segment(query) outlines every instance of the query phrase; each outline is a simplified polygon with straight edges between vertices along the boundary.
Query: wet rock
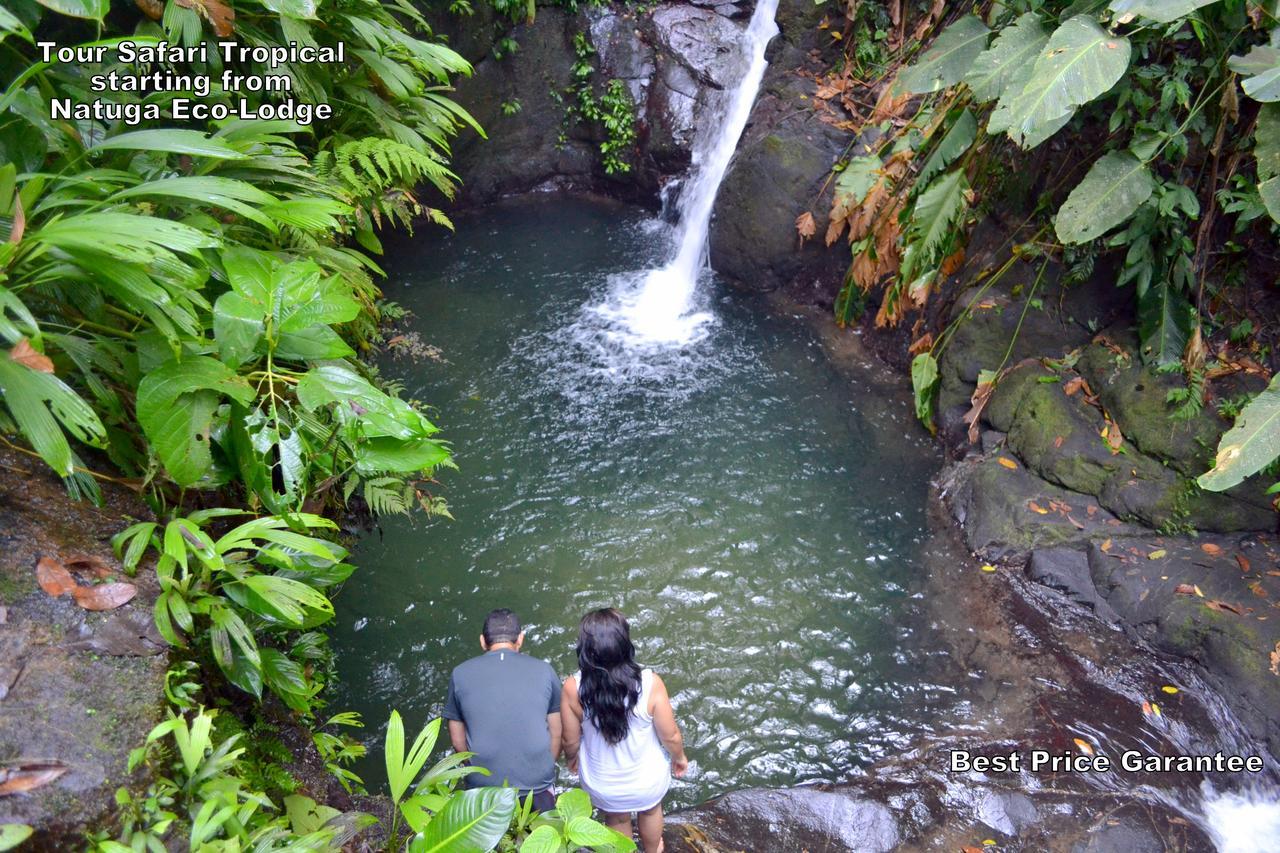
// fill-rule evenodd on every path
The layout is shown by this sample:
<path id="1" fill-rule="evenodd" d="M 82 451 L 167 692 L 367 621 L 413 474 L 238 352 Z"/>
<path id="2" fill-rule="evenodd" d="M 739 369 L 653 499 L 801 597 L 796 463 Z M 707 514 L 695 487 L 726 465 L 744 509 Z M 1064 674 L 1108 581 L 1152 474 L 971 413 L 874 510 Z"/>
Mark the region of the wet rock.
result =
<path id="1" fill-rule="evenodd" d="M 1037 549 L 1031 555 L 1027 570 L 1028 577 L 1037 582 L 1064 592 L 1070 599 L 1092 611 L 1101 618 L 1110 622 L 1118 621 L 1119 617 L 1107 602 L 1099 594 L 1093 582 L 1088 555 L 1084 549 L 1059 547 Z"/>
<path id="2" fill-rule="evenodd" d="M 998 451 L 988 456 L 971 459 L 951 466 L 942 480 L 942 492 L 962 530 L 968 547 L 985 559 L 1021 562 L 1035 549 L 1063 545 L 1077 545 L 1117 535 L 1142 533 L 1143 528 L 1123 522 L 1101 506 L 1095 498 L 1064 489 L 1031 473 L 1011 453 Z"/>
<path id="3" fill-rule="evenodd" d="M 1280 538 L 1257 534 L 1231 536 L 1114 538 L 1105 552 L 1097 543 L 1088 549 L 1089 572 L 1098 591 L 1124 620 L 1159 650 L 1191 659 L 1202 667 L 1207 679 L 1216 686 L 1242 723 L 1275 755 L 1280 753 L 1280 675 L 1273 671 L 1271 653 L 1280 651 L 1280 578 L 1270 573 L 1280 567 Z"/>
<path id="4" fill-rule="evenodd" d="M 78 555 L 94 556 L 117 573 L 111 580 L 122 580 L 109 544 L 109 537 L 148 512 L 132 494 L 104 483 L 104 508 L 71 501 L 61 483 L 38 463 L 12 453 L 0 452 L 0 603 L 7 617 L 0 621 L 0 761 L 59 760 L 69 769 L 57 779 L 25 794 L 0 798 L 0 823 L 27 823 L 37 828 L 36 847 L 77 850 L 83 843 L 82 832 L 113 810 L 115 789 L 131 780 L 126 772 L 129 751 L 143 742 L 148 731 L 161 718 L 164 702 L 163 683 L 167 660 L 152 623 L 151 611 L 158 589 L 152 572 L 128 580 L 139 588 L 136 598 L 113 612 L 84 612 L 67 596 L 52 598 L 36 585 L 34 567 L 38 558 L 46 555 L 65 562 Z"/>
<path id="5" fill-rule="evenodd" d="M 659 7 L 651 16 L 652 25 L 659 45 L 704 84 L 721 90 L 733 85 L 739 77 L 741 64 L 738 47 L 743 31 L 741 27 L 714 11 L 696 6 L 673 4 Z"/>
<path id="6" fill-rule="evenodd" d="M 683 814 L 672 815 L 667 835 L 673 837 L 672 848 L 678 850 L 691 848 L 677 845 L 699 836 L 732 849 L 753 850 L 840 850 L 885 851 L 893 849 L 901 840 L 895 816 L 885 804 L 857 796 L 849 790 L 834 790 L 823 787 L 776 789 L 750 789 L 726 794 Z"/>

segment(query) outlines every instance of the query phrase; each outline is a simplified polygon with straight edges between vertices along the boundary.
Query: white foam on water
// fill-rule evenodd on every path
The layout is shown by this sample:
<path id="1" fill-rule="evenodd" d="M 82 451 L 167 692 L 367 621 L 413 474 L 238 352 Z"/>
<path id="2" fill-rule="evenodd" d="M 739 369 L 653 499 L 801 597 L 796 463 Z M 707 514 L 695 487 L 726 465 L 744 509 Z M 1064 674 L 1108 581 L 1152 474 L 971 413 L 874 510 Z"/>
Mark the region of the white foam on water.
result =
<path id="1" fill-rule="evenodd" d="M 1277 853 L 1280 849 L 1280 792 L 1260 788 L 1238 792 L 1219 792 L 1206 784 L 1202 807 L 1205 825 L 1220 853 Z"/>
<path id="2" fill-rule="evenodd" d="M 603 323 L 606 328 L 597 331 L 608 341 L 624 349 L 645 351 L 687 347 L 703 339 L 714 322 L 714 315 L 699 303 L 697 289 L 700 274 L 707 266 L 707 239 L 715 197 L 751 113 L 766 68 L 765 47 L 778 32 L 775 17 L 778 0 L 759 0 L 746 30 L 744 41 L 745 68 L 735 89 L 729 92 L 718 122 L 697 138 L 693 153 L 693 172 L 679 195 L 679 226 L 675 232 L 670 259 L 663 267 L 612 277 L 605 300 L 587 308 L 584 319 Z"/>

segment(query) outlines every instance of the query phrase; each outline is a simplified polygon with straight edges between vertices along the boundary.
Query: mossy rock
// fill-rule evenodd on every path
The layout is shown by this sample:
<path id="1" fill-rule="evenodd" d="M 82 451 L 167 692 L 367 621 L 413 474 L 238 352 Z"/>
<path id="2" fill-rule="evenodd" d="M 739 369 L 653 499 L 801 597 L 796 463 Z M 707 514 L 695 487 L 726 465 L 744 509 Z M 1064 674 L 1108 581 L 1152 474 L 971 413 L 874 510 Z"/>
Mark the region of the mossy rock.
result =
<path id="1" fill-rule="evenodd" d="M 1114 475 L 1120 464 L 1100 436 L 1103 420 L 1097 410 L 1083 403 L 1079 394 L 1068 397 L 1059 382 L 1043 383 L 1039 378 L 1026 386 L 1009 431 L 1009 444 L 1041 477 L 1073 491 L 1097 496 L 1108 479 Z"/>
<path id="2" fill-rule="evenodd" d="M 1136 353 L 1126 359 L 1099 342 L 1085 349 L 1078 363 L 1079 370 L 1087 378 L 1106 409 L 1119 426 L 1125 437 L 1144 453 L 1166 461 L 1183 475 L 1198 475 L 1211 467 L 1218 441 L 1229 424 L 1217 415 L 1215 407 L 1207 406 L 1190 419 L 1175 419 L 1176 405 L 1168 401 L 1169 392 L 1186 387 L 1181 372 L 1160 373 L 1142 364 Z"/>

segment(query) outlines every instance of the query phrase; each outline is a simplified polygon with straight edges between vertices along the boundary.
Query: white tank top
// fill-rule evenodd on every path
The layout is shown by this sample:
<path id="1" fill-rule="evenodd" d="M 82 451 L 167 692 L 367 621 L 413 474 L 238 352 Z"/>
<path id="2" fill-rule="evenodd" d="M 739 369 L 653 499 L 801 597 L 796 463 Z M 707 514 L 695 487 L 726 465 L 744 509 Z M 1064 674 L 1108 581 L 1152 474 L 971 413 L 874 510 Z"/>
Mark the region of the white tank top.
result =
<path id="1" fill-rule="evenodd" d="M 643 669 L 641 675 L 641 693 L 631 713 L 626 737 L 618 744 L 610 744 L 593 724 L 589 715 L 585 715 L 579 759 L 579 771 L 582 788 L 589 794 L 594 805 L 603 811 L 617 813 L 645 811 L 660 803 L 669 788 L 671 779 L 669 759 L 662 745 L 648 709 L 654 677 L 653 670 Z M 577 671 L 573 676 L 577 685 L 581 685 L 581 674 Z"/>

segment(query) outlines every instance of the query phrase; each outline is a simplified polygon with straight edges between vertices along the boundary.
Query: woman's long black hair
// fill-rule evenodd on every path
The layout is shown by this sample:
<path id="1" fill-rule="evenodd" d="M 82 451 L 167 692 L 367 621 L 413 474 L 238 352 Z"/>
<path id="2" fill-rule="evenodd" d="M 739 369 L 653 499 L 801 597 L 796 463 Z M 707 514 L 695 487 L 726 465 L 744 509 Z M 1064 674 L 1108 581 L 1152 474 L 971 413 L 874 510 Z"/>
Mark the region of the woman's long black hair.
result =
<path id="1" fill-rule="evenodd" d="M 635 649 L 630 638 L 628 622 L 617 609 L 607 608 L 589 612 L 581 620 L 576 651 L 581 675 L 579 697 L 585 713 L 609 744 L 617 744 L 626 738 L 629 728 L 629 717 L 639 698 L 641 690 L 641 668 L 635 661 Z"/>

